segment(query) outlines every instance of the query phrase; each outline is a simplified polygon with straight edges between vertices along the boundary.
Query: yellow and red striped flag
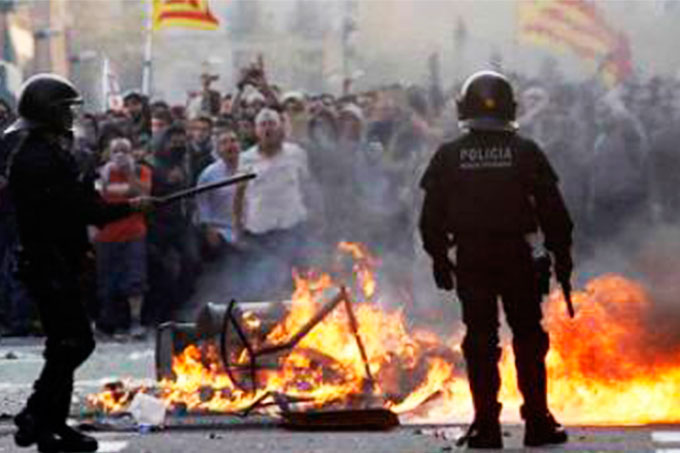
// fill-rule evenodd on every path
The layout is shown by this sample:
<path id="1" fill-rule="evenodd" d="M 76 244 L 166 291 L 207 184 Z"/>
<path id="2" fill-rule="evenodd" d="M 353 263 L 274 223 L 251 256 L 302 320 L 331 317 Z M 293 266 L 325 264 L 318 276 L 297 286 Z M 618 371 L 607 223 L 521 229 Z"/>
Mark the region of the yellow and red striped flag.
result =
<path id="1" fill-rule="evenodd" d="M 605 81 L 609 85 L 616 85 L 632 72 L 630 45 L 625 34 L 611 28 L 592 1 L 584 0 L 518 0 L 518 37 L 520 41 L 547 46 L 559 51 L 569 50 L 595 65 Z"/>
<path id="2" fill-rule="evenodd" d="M 179 27 L 209 30 L 216 30 L 219 26 L 219 21 L 211 12 L 208 4 L 208 0 L 153 0 L 152 25 L 152 29 L 156 30 L 167 27 Z"/>

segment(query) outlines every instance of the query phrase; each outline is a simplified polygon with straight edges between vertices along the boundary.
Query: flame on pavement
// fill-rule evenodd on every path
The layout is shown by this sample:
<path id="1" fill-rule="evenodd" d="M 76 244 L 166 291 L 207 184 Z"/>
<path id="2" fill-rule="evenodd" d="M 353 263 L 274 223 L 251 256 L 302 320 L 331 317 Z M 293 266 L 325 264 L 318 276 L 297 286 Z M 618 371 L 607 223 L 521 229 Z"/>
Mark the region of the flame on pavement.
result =
<path id="1" fill-rule="evenodd" d="M 277 392 L 302 399 L 305 408 L 383 406 L 401 415 L 402 421 L 433 422 L 468 421 L 473 414 L 460 347 L 461 334 L 444 339 L 430 331 L 409 326 L 402 310 L 388 311 L 373 300 L 378 292 L 374 269 L 379 262 L 360 244 L 346 242 L 339 245 L 339 250 L 354 257 L 353 271 L 358 294 L 363 297 L 353 304 L 374 383 L 367 385 L 363 362 L 343 306 L 334 310 L 308 333 L 291 352 L 280 357 L 276 367 L 259 370 L 258 391 L 247 392 L 238 388 L 223 370 L 214 345 L 191 345 L 173 359 L 173 369 L 176 379 L 159 381 L 155 393 L 171 408 L 183 407 L 190 411 L 237 412 L 249 407 L 268 392 Z M 567 317 L 562 292 L 553 290 L 544 304 L 545 325 L 550 333 L 551 347 L 547 359 L 550 405 L 559 420 L 565 423 L 596 424 L 638 424 L 680 421 L 680 348 L 673 354 L 654 354 L 648 347 L 654 334 L 644 327 L 651 303 L 643 287 L 618 275 L 607 275 L 592 280 L 583 291 L 574 291 L 573 300 L 577 314 L 573 320 Z M 328 273 L 294 274 L 295 287 L 290 311 L 267 335 L 266 344 L 273 345 L 285 342 L 318 311 L 340 285 Z M 503 420 L 519 420 L 520 395 L 517 389 L 513 355 L 510 345 L 504 345 L 500 366 L 503 383 L 500 398 L 504 406 Z M 87 398 L 91 406 L 109 412 L 122 411 L 131 399 L 130 394 L 140 390 L 106 389 Z M 247 315 L 248 329 L 259 329 L 259 320 L 251 314 Z M 247 361 L 245 350 L 241 358 Z"/>

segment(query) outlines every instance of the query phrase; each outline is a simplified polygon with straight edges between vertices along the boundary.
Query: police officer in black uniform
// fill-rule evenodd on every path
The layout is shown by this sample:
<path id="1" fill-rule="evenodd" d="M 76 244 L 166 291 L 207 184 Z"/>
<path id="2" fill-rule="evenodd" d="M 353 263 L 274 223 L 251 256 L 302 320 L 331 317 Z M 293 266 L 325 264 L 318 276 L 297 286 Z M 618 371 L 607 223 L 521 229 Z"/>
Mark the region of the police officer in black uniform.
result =
<path id="1" fill-rule="evenodd" d="M 545 357 L 549 348 L 549 337 L 541 326 L 541 293 L 537 282 L 531 247 L 526 237 L 539 231 L 544 235 L 544 245 L 553 254 L 558 282 L 568 282 L 572 271 L 571 248 L 572 223 L 557 185 L 558 179 L 542 151 L 536 143 L 516 133 L 515 113 L 516 107 L 511 85 L 505 76 L 489 70 L 472 74 L 464 84 L 458 102 L 459 118 L 465 133 L 455 141 L 442 145 L 433 157 L 421 181 L 425 196 L 420 222 L 420 229 L 425 249 L 433 260 L 433 273 L 438 288 L 452 290 L 456 286 L 467 331 L 462 345 L 476 417 L 462 440 L 471 448 L 502 448 L 498 395 L 500 384 L 498 361 L 500 357 L 498 299 L 500 295 L 508 323 L 512 331 L 519 387 L 524 399 L 521 414 L 526 424 L 524 443 L 527 447 L 567 442 L 567 434 L 550 413 L 547 402 Z M 455 266 L 447 253 L 455 247 Z"/>
<path id="2" fill-rule="evenodd" d="M 19 119 L 5 131 L 2 144 L 9 157 L 9 189 L 16 212 L 21 247 L 18 272 L 36 302 L 46 338 L 44 366 L 25 407 L 14 419 L 18 429 L 14 436 L 17 445 L 24 447 L 37 443 L 39 452 L 97 451 L 97 440 L 70 428 L 66 422 L 69 411 L 75 370 L 93 351 L 95 342 L 79 285 L 79 273 L 88 248 L 87 224 L 99 225 L 127 216 L 132 212 L 150 207 L 150 200 L 139 198 L 123 204 L 106 204 L 90 184 L 79 179 L 78 169 L 71 151 L 74 115 L 72 107 L 82 102 L 78 92 L 67 80 L 53 74 L 39 74 L 28 79 L 21 88 L 18 104 Z"/>

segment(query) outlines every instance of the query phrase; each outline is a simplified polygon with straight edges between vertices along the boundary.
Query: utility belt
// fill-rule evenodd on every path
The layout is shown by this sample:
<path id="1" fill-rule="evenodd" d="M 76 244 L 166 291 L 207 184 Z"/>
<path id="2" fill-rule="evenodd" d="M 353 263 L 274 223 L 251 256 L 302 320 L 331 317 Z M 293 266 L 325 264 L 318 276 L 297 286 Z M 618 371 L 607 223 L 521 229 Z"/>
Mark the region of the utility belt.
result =
<path id="1" fill-rule="evenodd" d="M 548 252 L 543 245 L 543 237 L 538 233 L 504 232 L 467 232 L 454 234 L 454 243 L 465 248 L 469 251 L 473 249 L 482 250 L 511 250 L 513 255 L 519 250 L 524 250 L 520 255 L 530 254 L 533 266 L 537 288 L 541 295 L 549 294 L 550 286 L 552 261 Z"/>

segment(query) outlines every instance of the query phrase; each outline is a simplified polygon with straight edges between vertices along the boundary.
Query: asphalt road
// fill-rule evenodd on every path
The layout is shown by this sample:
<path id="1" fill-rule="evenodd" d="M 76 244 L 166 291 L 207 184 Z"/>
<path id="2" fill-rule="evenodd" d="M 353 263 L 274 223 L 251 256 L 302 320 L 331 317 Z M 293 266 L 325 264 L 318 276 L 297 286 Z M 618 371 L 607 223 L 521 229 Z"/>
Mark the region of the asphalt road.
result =
<path id="1" fill-rule="evenodd" d="M 305 452 L 334 453 L 363 452 L 416 453 L 456 451 L 455 438 L 463 433 L 464 425 L 435 426 L 403 426 L 387 432 L 289 432 L 271 423 L 250 422 L 245 424 L 224 420 L 220 423 L 204 423 L 198 418 L 182 425 L 144 434 L 132 429 L 116 431 L 100 431 L 93 433 L 100 441 L 100 452 L 183 452 Z M 0 341 L 0 453 L 20 451 L 35 451 L 35 448 L 19 449 L 13 445 L 11 416 L 20 409 L 42 364 L 42 339 L 4 339 Z M 99 390 L 104 382 L 117 378 L 154 379 L 154 346 L 151 341 L 141 342 L 100 342 L 95 353 L 78 372 L 72 416 L 78 421 L 80 403 L 86 394 Z M 530 451 L 576 451 L 585 452 L 620 451 L 680 453 L 680 425 L 630 427 L 568 427 L 571 442 L 563 446 L 546 449 L 530 449 Z M 504 450 L 522 450 L 522 427 L 518 425 L 504 425 Z"/>

